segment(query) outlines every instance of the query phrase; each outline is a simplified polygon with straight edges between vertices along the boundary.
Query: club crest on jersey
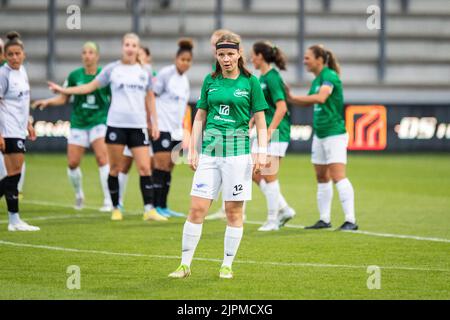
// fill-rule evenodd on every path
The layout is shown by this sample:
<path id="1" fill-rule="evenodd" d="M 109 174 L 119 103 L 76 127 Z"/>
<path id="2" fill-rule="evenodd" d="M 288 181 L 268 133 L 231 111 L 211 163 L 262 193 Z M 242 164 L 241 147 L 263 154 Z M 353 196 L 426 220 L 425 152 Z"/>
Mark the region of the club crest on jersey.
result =
<path id="1" fill-rule="evenodd" d="M 261 89 L 264 90 L 267 88 L 267 84 L 265 83 L 261 83 Z"/>
<path id="2" fill-rule="evenodd" d="M 162 147 L 164 148 L 168 148 L 170 145 L 170 141 L 167 139 L 163 139 L 161 143 Z"/>
<path id="3" fill-rule="evenodd" d="M 237 97 L 248 97 L 249 93 L 249 91 L 244 89 L 245 90 L 241 89 L 236 89 L 234 92 L 234 96 Z"/>

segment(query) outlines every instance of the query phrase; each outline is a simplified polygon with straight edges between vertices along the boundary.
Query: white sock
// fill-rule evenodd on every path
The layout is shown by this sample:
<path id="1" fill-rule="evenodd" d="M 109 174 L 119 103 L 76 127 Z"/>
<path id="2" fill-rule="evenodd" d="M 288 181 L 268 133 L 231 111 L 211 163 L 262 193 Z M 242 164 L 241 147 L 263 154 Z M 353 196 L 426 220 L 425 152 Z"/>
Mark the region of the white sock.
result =
<path id="1" fill-rule="evenodd" d="M 196 248 L 200 239 L 202 232 L 202 228 L 203 224 L 196 224 L 186 221 L 184 225 L 183 231 L 182 242 L 182 259 L 181 264 L 186 265 L 190 267 L 193 257 Z"/>
<path id="2" fill-rule="evenodd" d="M 1 180 L 7 176 L 7 172 L 5 163 L 4 162 L 4 158 L 3 153 L 0 152 L 0 180 Z"/>
<path id="3" fill-rule="evenodd" d="M 73 169 L 68 168 L 67 171 L 68 176 L 71 183 L 73 187 L 77 197 L 83 197 L 84 195 L 82 188 L 82 174 L 81 170 L 78 166 L 77 168 L 72 170 Z"/>
<path id="4" fill-rule="evenodd" d="M 231 267 L 234 259 L 236 255 L 243 235 L 243 227 L 235 227 L 227 226 L 226 228 L 224 240 L 224 255 L 223 266 Z"/>
<path id="5" fill-rule="evenodd" d="M 333 185 L 331 181 L 327 183 L 318 183 L 317 195 L 317 199 L 318 207 L 320 215 L 320 220 L 324 221 L 326 223 L 330 223 L 331 206 L 332 202 L 333 194 Z"/>
<path id="6" fill-rule="evenodd" d="M 118 176 L 119 182 L 119 204 L 123 206 L 123 204 L 124 196 L 128 180 L 129 175 L 124 173 L 122 173 L 120 172 Z"/>
<path id="7" fill-rule="evenodd" d="M 25 181 L 26 166 L 25 162 L 24 162 L 21 169 L 21 175 L 20 179 L 18 183 L 18 189 L 19 193 L 22 193 Z"/>
<path id="8" fill-rule="evenodd" d="M 354 190 L 351 183 L 349 179 L 345 178 L 336 183 L 336 187 L 338 191 L 340 200 L 345 215 L 345 219 L 347 222 L 356 223 L 355 217 L 354 206 Z"/>
<path id="9" fill-rule="evenodd" d="M 278 210 L 282 210 L 287 208 L 288 206 L 287 202 L 281 192 L 281 187 L 279 187 L 279 195 L 278 200 L 279 198 L 278 205 Z M 277 179 L 277 183 L 279 184 L 279 182 Z"/>
<path id="10" fill-rule="evenodd" d="M 104 196 L 104 204 L 112 204 L 112 201 L 110 195 L 108 184 L 108 180 L 110 168 L 109 164 L 106 164 L 106 165 L 99 167 L 100 180 Z"/>
<path id="11" fill-rule="evenodd" d="M 265 190 L 266 188 L 266 190 L 265 194 L 267 203 L 268 213 L 268 220 L 276 220 L 278 215 L 280 188 L 278 181 L 278 180 L 274 181 L 266 184 Z"/>
<path id="12" fill-rule="evenodd" d="M 280 210 L 284 209 L 289 206 L 288 205 L 287 202 L 284 197 L 281 193 L 281 190 L 279 194 L 279 199 L 278 210 Z M 260 180 L 259 186 L 264 195 L 266 194 L 267 186 L 267 182 L 263 179 Z"/>
<path id="13" fill-rule="evenodd" d="M 264 195 L 265 193 L 267 184 L 265 180 L 263 179 L 261 179 L 260 183 L 259 181 L 259 186 L 261 190 L 263 193 Z"/>
<path id="14" fill-rule="evenodd" d="M 21 221 L 20 218 L 19 213 L 14 213 L 8 212 L 9 220 L 9 224 L 16 224 L 20 222 Z"/>

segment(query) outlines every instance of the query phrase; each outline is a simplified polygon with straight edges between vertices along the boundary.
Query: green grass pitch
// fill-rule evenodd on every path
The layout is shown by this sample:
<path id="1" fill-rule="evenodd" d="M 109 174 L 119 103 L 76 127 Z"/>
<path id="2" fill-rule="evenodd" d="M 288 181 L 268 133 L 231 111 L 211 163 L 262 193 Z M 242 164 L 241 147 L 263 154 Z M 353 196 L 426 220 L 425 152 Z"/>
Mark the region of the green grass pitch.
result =
<path id="1" fill-rule="evenodd" d="M 225 223 L 221 221 L 205 222 L 203 234 L 192 265 L 192 277 L 181 280 L 170 280 L 166 276 L 179 265 L 183 219 L 175 218 L 166 223 L 143 222 L 141 214 L 141 200 L 135 168 L 129 180 L 125 206 L 128 213 L 123 222 L 111 222 L 108 215 L 96 211 L 102 201 L 98 170 L 91 154 L 83 160 L 84 187 L 88 208 L 79 213 L 71 209 L 73 194 L 66 175 L 66 164 L 64 155 L 28 154 L 25 197 L 21 204 L 22 218 L 42 228 L 38 233 L 11 233 L 7 231 L 6 205 L 1 201 L 0 234 L 0 299 L 450 299 L 450 158 L 449 154 L 397 155 L 350 155 L 348 174 L 355 188 L 357 217 L 360 230 L 369 234 L 303 230 L 299 226 L 311 224 L 318 219 L 315 196 L 316 188 L 313 171 L 307 155 L 290 155 L 283 161 L 280 176 L 282 191 L 298 215 L 280 232 L 264 233 L 257 232 L 258 224 L 266 218 L 265 200 L 256 186 L 253 191 L 254 199 L 247 206 L 248 221 L 234 267 L 235 279 L 219 280 L 218 273 L 222 258 Z M 174 210 L 188 211 L 192 172 L 185 164 L 175 168 L 169 203 Z M 67 268 L 72 265 L 80 267 L 80 289 L 67 289 Z M 368 266 L 380 266 L 380 289 L 368 289 Z M 331 222 L 335 228 L 343 222 L 343 214 L 335 189 Z M 215 202 L 212 211 L 220 205 Z"/>

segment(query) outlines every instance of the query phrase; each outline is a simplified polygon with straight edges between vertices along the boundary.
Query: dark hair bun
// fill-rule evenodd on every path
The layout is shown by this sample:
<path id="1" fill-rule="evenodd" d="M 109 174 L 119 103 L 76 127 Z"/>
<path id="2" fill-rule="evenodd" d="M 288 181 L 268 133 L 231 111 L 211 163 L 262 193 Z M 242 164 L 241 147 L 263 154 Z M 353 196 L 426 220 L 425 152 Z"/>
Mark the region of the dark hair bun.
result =
<path id="1" fill-rule="evenodd" d="M 178 43 L 179 49 L 186 50 L 192 50 L 194 46 L 193 44 L 193 40 L 190 38 L 183 38 L 178 41 Z"/>
<path id="2" fill-rule="evenodd" d="M 8 32 L 6 36 L 9 41 L 15 40 L 16 39 L 20 39 L 20 37 L 21 37 L 19 33 L 15 31 Z"/>

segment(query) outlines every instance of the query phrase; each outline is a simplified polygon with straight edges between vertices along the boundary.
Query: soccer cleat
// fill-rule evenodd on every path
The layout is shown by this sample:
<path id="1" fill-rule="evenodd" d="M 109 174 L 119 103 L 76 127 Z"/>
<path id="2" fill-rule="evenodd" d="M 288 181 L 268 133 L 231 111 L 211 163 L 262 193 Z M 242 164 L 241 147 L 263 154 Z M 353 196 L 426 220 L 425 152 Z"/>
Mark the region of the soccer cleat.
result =
<path id="1" fill-rule="evenodd" d="M 209 215 L 204 219 L 207 220 L 215 220 L 226 219 L 226 215 L 225 211 L 221 208 L 215 213 Z"/>
<path id="2" fill-rule="evenodd" d="M 82 210 L 84 206 L 84 196 L 77 196 L 75 202 L 74 209 L 77 210 Z"/>
<path id="3" fill-rule="evenodd" d="M 30 232 L 34 231 L 38 231 L 41 229 L 38 227 L 30 225 L 25 222 L 21 220 L 20 219 L 17 223 L 11 224 L 8 225 L 8 231 L 14 232 L 19 231 Z"/>
<path id="4" fill-rule="evenodd" d="M 121 210 L 117 209 L 119 208 L 114 208 L 112 211 L 111 220 L 114 221 L 119 221 L 123 220 L 123 216 Z"/>
<path id="5" fill-rule="evenodd" d="M 165 217 L 161 215 L 154 209 L 154 208 L 144 213 L 143 218 L 143 220 L 148 221 L 152 220 L 153 221 L 167 221 L 169 220 Z"/>
<path id="6" fill-rule="evenodd" d="M 323 229 L 330 228 L 332 227 L 331 223 L 327 223 L 321 220 L 320 220 L 313 225 L 305 227 L 305 229 Z"/>
<path id="7" fill-rule="evenodd" d="M 354 230 L 358 230 L 358 225 L 354 224 L 356 223 L 347 222 L 347 221 L 338 229 L 336 230 L 341 231 L 345 231 Z"/>
<path id="8" fill-rule="evenodd" d="M 99 209 L 100 212 L 109 212 L 113 211 L 113 205 L 111 203 L 105 202 L 104 201 L 104 205 L 100 208 Z"/>
<path id="9" fill-rule="evenodd" d="M 280 211 L 280 213 L 278 217 L 279 225 L 279 227 L 283 227 L 287 222 L 293 218 L 296 214 L 295 210 L 290 207 L 288 207 Z"/>
<path id="10" fill-rule="evenodd" d="M 187 216 L 186 215 L 182 213 L 176 212 L 167 208 L 159 208 L 159 211 L 157 207 L 157 212 L 163 216 L 168 217 L 179 217 L 183 218 Z"/>
<path id="11" fill-rule="evenodd" d="M 191 274 L 190 268 L 186 265 L 181 264 L 174 272 L 173 272 L 168 275 L 169 278 L 174 278 L 178 279 L 185 278 L 189 277 Z"/>
<path id="12" fill-rule="evenodd" d="M 170 216 L 169 213 L 164 210 L 164 208 L 158 207 L 155 208 L 155 209 L 159 215 L 163 216 L 167 218 L 171 217 Z"/>
<path id="13" fill-rule="evenodd" d="M 279 229 L 279 222 L 275 220 L 267 220 L 259 229 L 258 227 L 258 231 L 268 232 L 269 231 L 278 231 Z"/>
<path id="14" fill-rule="evenodd" d="M 220 269 L 219 273 L 219 277 L 223 279 L 232 279 L 233 277 L 233 273 L 231 267 L 226 266 L 222 266 Z"/>

